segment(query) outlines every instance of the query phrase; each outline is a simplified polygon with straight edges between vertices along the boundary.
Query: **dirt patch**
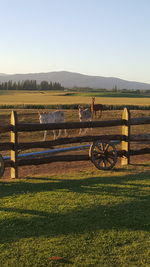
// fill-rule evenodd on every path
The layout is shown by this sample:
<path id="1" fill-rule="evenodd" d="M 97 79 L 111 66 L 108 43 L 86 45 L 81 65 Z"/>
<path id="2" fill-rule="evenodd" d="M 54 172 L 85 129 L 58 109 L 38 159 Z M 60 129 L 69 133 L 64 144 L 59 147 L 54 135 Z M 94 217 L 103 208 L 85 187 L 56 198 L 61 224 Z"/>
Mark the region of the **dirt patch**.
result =
<path id="1" fill-rule="evenodd" d="M 42 177 L 53 174 L 59 175 L 57 174 L 64 174 L 73 173 L 81 171 L 83 172 L 86 171 L 92 171 L 96 170 L 96 168 L 91 161 L 81 161 L 77 162 L 59 162 L 40 165 L 32 166 L 28 166 L 20 167 L 19 170 L 19 178 L 22 178 L 33 177 L 41 174 L 43 176 Z M 150 156 L 148 153 L 147 155 L 143 155 L 131 157 L 131 164 L 140 165 L 145 164 L 145 162 L 149 162 L 149 163 L 146 168 L 150 170 Z M 5 171 L 3 178 L 4 179 L 10 179 L 10 168 L 7 168 Z M 115 167 L 116 168 L 121 168 L 120 159 L 118 159 L 118 161 Z"/>

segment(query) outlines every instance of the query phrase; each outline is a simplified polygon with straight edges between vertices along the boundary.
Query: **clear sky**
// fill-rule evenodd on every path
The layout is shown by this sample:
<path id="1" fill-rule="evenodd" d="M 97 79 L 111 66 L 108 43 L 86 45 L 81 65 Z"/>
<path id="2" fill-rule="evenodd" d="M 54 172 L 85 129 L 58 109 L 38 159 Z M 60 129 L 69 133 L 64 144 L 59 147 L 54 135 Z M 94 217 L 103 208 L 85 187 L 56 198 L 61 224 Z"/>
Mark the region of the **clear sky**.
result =
<path id="1" fill-rule="evenodd" d="M 81 73 L 91 75 L 95 75 L 109 77 L 117 77 L 123 79 L 150 83 L 150 0 L 0 0 L 0 73 L 28 73 L 58 71 L 63 70 Z"/>

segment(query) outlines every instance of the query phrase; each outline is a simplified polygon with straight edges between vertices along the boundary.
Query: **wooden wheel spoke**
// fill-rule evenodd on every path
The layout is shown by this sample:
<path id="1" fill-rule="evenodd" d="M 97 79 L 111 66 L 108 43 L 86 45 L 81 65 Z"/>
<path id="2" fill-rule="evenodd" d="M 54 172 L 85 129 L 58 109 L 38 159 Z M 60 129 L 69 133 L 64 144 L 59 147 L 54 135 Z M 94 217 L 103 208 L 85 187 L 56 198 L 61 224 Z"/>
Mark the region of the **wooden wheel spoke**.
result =
<path id="1" fill-rule="evenodd" d="M 111 166 L 113 162 L 109 160 L 111 159 L 107 158 L 107 162 L 111 163 L 110 164 Z"/>
<path id="2" fill-rule="evenodd" d="M 93 156 L 94 154 L 94 156 L 99 158 L 99 157 L 103 154 L 97 151 L 94 151 Z"/>
<path id="3" fill-rule="evenodd" d="M 96 146 L 99 150 L 103 152 L 103 148 L 98 144 Z"/>
<path id="4" fill-rule="evenodd" d="M 116 158 L 116 157 L 115 153 L 114 155 L 112 154 L 107 156 L 112 159 Z"/>
<path id="5" fill-rule="evenodd" d="M 103 164 L 105 168 L 107 165 L 106 161 L 107 163 L 106 159 L 103 158 Z"/>
<path id="6" fill-rule="evenodd" d="M 108 151 L 108 149 L 110 146 L 110 144 L 106 144 L 105 149 L 105 151 Z"/>
<path id="7" fill-rule="evenodd" d="M 103 143 L 101 143 L 102 149 L 102 151 L 105 152 L 106 150 L 106 143 L 101 142 Z"/>
<path id="8" fill-rule="evenodd" d="M 97 163 L 100 167 L 100 163 L 102 162 L 102 158 L 99 158 Z"/>

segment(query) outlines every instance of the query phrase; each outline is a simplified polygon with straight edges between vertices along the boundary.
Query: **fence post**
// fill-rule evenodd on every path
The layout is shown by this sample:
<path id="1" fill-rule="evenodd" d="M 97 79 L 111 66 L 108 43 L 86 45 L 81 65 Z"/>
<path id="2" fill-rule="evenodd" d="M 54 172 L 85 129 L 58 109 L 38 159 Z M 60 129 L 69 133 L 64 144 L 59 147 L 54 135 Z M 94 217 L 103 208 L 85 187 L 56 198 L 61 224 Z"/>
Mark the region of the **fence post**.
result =
<path id="1" fill-rule="evenodd" d="M 125 135 L 126 137 L 126 141 L 122 141 L 121 144 L 121 150 L 124 150 L 126 152 L 126 156 L 123 156 L 121 159 L 121 165 L 126 165 L 130 164 L 130 157 L 129 153 L 130 147 L 130 112 L 128 108 L 124 108 L 122 115 L 122 118 L 125 122 L 123 126 L 122 127 L 122 135 Z"/>
<path id="2" fill-rule="evenodd" d="M 11 122 L 10 122 L 13 127 L 13 128 L 10 134 L 11 134 L 10 138 L 12 143 L 13 143 L 13 149 L 11 151 L 11 159 L 12 163 L 11 170 L 11 178 L 18 178 L 18 170 L 17 161 L 18 151 L 17 147 L 18 141 L 17 124 L 17 113 L 14 111 L 12 111 L 11 116 Z"/>

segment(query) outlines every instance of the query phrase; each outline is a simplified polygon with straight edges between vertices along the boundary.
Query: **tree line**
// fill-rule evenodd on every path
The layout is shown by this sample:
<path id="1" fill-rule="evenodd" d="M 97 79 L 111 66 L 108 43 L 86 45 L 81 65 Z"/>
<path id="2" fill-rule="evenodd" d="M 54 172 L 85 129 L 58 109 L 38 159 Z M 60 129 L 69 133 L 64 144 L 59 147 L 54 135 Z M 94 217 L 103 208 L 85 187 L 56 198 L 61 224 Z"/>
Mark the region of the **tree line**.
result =
<path id="1" fill-rule="evenodd" d="M 36 80 L 29 80 L 14 82 L 10 80 L 7 82 L 0 82 L 0 90 L 64 90 L 64 86 L 63 88 L 60 83 L 54 82 L 54 83 L 52 82 L 42 81 L 38 84 Z"/>

